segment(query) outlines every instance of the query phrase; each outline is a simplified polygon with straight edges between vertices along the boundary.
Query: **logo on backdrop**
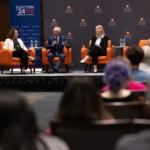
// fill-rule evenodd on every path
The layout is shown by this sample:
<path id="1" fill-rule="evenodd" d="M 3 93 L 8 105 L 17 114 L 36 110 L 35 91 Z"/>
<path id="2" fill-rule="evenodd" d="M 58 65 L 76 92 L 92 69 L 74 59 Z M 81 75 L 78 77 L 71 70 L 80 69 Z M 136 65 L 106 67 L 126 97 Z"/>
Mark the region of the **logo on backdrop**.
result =
<path id="1" fill-rule="evenodd" d="M 79 26 L 81 26 L 79 27 L 87 26 L 87 24 L 85 20 L 86 19 L 81 19 Z"/>
<path id="2" fill-rule="evenodd" d="M 114 18 L 111 18 L 110 22 L 109 20 L 109 26 L 116 26 L 116 22 Z"/>
<path id="3" fill-rule="evenodd" d="M 73 40 L 73 36 L 71 32 L 68 32 L 67 36 L 66 34 L 66 39 L 69 40 Z"/>
<path id="4" fill-rule="evenodd" d="M 145 26 L 146 24 L 145 20 L 143 19 L 145 18 L 140 18 L 139 22 L 138 23 L 139 26 Z"/>
<path id="5" fill-rule="evenodd" d="M 101 10 L 100 5 L 97 5 L 95 9 L 94 8 L 94 13 L 101 13 L 102 12 L 102 8 Z"/>
<path id="6" fill-rule="evenodd" d="M 128 30 L 125 34 L 124 38 L 127 39 L 132 39 L 132 36 L 130 32 Z"/>
<path id="7" fill-rule="evenodd" d="M 132 10 L 129 5 L 126 5 L 124 9 L 124 12 L 132 12 Z"/>
<path id="8" fill-rule="evenodd" d="M 56 20 L 57 19 L 52 19 L 50 26 L 51 26 L 53 27 L 58 26 L 58 24 Z"/>
<path id="9" fill-rule="evenodd" d="M 16 13 L 17 11 L 16 15 L 19 16 L 34 16 L 34 5 L 17 5 L 16 8 Z"/>
<path id="10" fill-rule="evenodd" d="M 70 14 L 74 12 L 73 11 L 71 7 L 72 6 L 67 6 L 67 9 L 65 11 L 66 14 Z"/>

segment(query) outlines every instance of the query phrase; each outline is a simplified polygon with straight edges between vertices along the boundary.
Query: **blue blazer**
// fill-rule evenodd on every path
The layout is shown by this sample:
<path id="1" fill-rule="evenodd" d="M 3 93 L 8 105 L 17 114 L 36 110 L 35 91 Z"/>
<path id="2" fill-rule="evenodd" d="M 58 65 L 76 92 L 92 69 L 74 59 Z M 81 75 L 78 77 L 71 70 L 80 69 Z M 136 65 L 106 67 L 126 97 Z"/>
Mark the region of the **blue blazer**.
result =
<path id="1" fill-rule="evenodd" d="M 60 34 L 59 38 L 59 42 L 56 46 L 52 46 L 52 44 L 55 39 L 55 37 L 54 36 L 50 36 L 48 39 L 48 46 L 47 44 L 46 48 L 51 50 L 52 53 L 58 52 L 59 53 L 63 53 L 63 51 L 64 45 L 62 43 L 66 41 L 66 37 L 65 36 L 61 36 Z M 70 44 L 67 43 L 66 48 L 70 48 Z"/>

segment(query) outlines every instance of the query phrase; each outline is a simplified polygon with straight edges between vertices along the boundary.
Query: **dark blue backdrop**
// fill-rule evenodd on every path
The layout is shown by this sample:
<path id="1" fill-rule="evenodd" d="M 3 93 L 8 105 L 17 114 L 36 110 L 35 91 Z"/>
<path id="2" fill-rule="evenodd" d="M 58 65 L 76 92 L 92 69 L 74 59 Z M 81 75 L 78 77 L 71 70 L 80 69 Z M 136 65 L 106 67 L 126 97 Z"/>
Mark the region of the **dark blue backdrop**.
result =
<path id="1" fill-rule="evenodd" d="M 19 36 L 24 42 L 27 47 L 30 47 L 30 43 L 32 39 L 34 43 L 35 40 L 39 41 L 38 42 L 38 46 L 41 46 L 40 31 L 41 31 L 40 26 L 40 0 L 10 0 L 10 20 L 11 28 L 15 28 L 19 30 Z M 41 67 L 41 54 L 40 50 L 37 50 L 36 52 L 37 58 L 38 60 L 36 65 L 39 67 L 40 65 Z"/>

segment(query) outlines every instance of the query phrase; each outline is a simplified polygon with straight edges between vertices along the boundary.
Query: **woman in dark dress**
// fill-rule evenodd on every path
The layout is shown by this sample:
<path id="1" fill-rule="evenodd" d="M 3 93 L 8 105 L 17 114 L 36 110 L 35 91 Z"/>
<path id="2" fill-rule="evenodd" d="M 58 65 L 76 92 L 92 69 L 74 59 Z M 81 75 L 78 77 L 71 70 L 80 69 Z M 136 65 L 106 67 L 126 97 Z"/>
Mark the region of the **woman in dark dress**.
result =
<path id="1" fill-rule="evenodd" d="M 107 51 L 106 53 L 106 51 L 108 43 L 109 38 L 107 38 L 109 37 L 105 35 L 103 27 L 101 25 L 97 25 L 95 29 L 96 33 L 96 34 L 92 39 L 92 41 L 91 46 L 90 46 L 88 55 L 83 59 L 79 62 L 81 63 L 85 63 L 91 56 L 92 58 L 92 60 L 94 72 L 95 73 L 97 72 L 97 68 L 98 56 L 106 56 Z"/>
<path id="2" fill-rule="evenodd" d="M 26 68 L 27 70 L 28 64 L 28 59 L 31 59 L 32 62 L 35 63 L 36 59 L 28 55 L 27 51 L 26 53 L 27 48 L 24 44 L 24 43 L 19 37 L 18 39 L 18 35 L 19 35 L 17 30 L 15 29 L 11 29 L 8 34 L 4 44 L 3 49 L 8 49 L 13 51 L 12 53 L 14 58 L 15 57 L 22 59 L 21 60 L 21 64 L 23 73 L 25 73 Z"/>

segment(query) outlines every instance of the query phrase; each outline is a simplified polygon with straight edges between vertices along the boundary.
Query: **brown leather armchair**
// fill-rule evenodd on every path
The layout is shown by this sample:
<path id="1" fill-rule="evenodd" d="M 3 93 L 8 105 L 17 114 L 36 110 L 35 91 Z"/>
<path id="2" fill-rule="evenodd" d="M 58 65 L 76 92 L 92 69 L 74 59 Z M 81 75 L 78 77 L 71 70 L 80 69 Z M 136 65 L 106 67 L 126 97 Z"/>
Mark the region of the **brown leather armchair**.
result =
<path id="1" fill-rule="evenodd" d="M 4 67 L 5 66 L 10 66 L 11 68 L 11 74 L 13 74 L 13 70 L 14 66 L 20 66 L 21 72 L 22 74 L 21 61 L 20 63 L 20 58 L 13 57 L 12 54 L 12 50 L 3 50 L 3 48 L 4 42 L 2 42 L 4 41 L 0 42 L 0 65 L 2 66 L 1 70 L 1 74 L 3 73 Z M 31 60 L 28 60 L 28 66 L 30 67 L 30 71 L 32 74 L 32 66 L 34 70 L 34 74 L 35 72 L 35 64 L 32 63 Z M 31 56 L 35 58 L 36 57 L 36 53 L 34 49 L 30 50 L 27 50 L 27 53 Z"/>
<path id="2" fill-rule="evenodd" d="M 107 50 L 107 55 L 105 56 L 99 56 L 98 59 L 98 64 L 106 64 L 111 60 L 114 58 L 114 51 L 112 47 L 112 43 L 111 40 L 108 40 L 108 44 L 107 48 L 106 52 Z M 81 59 L 83 59 L 88 53 L 88 47 L 87 49 L 84 45 L 81 49 Z M 86 63 L 85 69 L 85 73 L 87 70 L 89 66 L 89 72 L 91 70 L 92 60 L 92 58 L 89 58 Z M 90 46 L 92 41 L 90 39 L 89 44 L 89 48 Z"/>

